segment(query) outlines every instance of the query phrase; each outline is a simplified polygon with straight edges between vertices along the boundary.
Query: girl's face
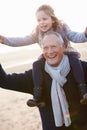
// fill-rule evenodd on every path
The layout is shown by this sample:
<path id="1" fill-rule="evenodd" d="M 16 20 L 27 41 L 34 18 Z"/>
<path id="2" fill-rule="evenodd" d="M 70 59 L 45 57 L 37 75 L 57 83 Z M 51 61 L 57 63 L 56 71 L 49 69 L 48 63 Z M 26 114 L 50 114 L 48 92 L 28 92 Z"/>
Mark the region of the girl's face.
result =
<path id="1" fill-rule="evenodd" d="M 51 17 L 52 16 L 47 15 L 44 11 L 39 11 L 36 13 L 36 17 L 38 24 L 38 28 L 39 26 L 40 31 L 45 32 L 46 32 L 51 29 L 54 22 Z"/>

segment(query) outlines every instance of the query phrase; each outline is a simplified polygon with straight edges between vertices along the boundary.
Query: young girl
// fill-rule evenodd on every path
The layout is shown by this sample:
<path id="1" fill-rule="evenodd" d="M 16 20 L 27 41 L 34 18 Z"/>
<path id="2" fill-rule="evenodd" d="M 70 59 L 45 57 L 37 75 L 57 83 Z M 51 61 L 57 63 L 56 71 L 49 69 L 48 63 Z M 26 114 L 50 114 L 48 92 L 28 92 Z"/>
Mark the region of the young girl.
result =
<path id="1" fill-rule="evenodd" d="M 51 6 L 47 5 L 43 5 L 39 7 L 36 12 L 36 17 L 38 25 L 37 26 L 33 32 L 30 35 L 23 38 L 9 38 L 2 36 L 0 36 L 0 42 L 3 44 L 11 46 L 21 46 L 30 45 L 36 43 L 38 43 L 41 47 L 41 41 L 43 37 L 46 32 L 52 30 L 57 32 L 61 34 L 66 45 L 67 50 L 66 53 L 69 57 L 70 62 L 73 73 L 80 93 L 81 99 L 82 97 L 81 103 L 85 103 L 87 100 L 87 94 L 86 96 L 87 91 L 85 86 L 85 82 L 83 70 L 79 59 L 79 53 L 74 50 L 71 46 L 69 41 L 75 42 L 78 43 L 86 42 L 87 40 L 87 27 L 85 31 L 85 32 L 80 33 L 72 31 L 68 26 L 56 17 L 54 11 Z M 33 78 L 35 87 L 34 90 L 34 98 L 30 100 L 27 101 L 27 105 L 32 106 L 30 107 L 37 106 L 42 107 L 46 104 L 42 101 L 41 95 L 43 94 L 44 83 L 43 78 L 44 58 L 40 58 L 40 60 L 36 61 L 33 65 Z M 38 75 L 37 73 L 38 71 Z"/>

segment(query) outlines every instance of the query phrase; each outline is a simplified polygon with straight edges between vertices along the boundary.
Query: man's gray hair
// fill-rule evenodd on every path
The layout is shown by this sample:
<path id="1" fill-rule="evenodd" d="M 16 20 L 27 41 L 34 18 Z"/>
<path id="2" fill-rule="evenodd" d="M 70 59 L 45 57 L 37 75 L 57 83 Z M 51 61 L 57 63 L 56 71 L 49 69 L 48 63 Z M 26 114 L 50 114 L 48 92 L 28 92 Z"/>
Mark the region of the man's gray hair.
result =
<path id="1" fill-rule="evenodd" d="M 54 31 L 49 31 L 45 33 L 43 37 L 44 40 L 44 37 L 48 35 L 53 34 L 57 36 L 58 40 L 62 46 L 64 43 L 64 41 L 61 35 L 61 34 L 58 33 Z M 43 45 L 43 40 L 42 43 Z"/>

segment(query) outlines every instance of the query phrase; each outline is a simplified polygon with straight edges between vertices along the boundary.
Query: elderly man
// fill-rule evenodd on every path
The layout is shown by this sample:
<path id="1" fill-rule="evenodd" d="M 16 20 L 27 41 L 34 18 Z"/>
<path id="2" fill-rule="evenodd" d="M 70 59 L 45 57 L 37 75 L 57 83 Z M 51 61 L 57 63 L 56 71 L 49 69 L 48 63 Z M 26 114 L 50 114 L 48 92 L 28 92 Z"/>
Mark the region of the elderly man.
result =
<path id="1" fill-rule="evenodd" d="M 46 60 L 45 64 L 45 68 L 43 73 L 44 75 L 44 81 L 43 100 L 44 100 L 46 104 L 44 107 L 40 108 L 39 109 L 41 117 L 42 122 L 42 126 L 43 130 L 87 130 L 87 125 L 86 127 L 87 121 L 87 105 L 81 105 L 79 101 L 80 101 L 80 98 L 78 93 L 78 89 L 76 86 L 76 82 L 72 73 L 72 69 L 70 67 L 68 56 L 67 57 L 64 53 L 66 48 L 65 47 L 62 37 L 57 33 L 53 32 L 48 32 L 44 37 L 42 42 L 43 42 L 42 46 L 43 50 L 43 54 Z M 33 94 L 33 89 L 34 87 L 32 77 L 32 70 L 29 70 L 24 73 L 18 74 L 6 74 L 1 65 L 0 68 L 0 87 L 4 88 L 5 89 L 13 90 L 26 93 Z M 85 74 L 85 78 L 87 82 L 87 62 L 82 62 L 82 64 Z"/>

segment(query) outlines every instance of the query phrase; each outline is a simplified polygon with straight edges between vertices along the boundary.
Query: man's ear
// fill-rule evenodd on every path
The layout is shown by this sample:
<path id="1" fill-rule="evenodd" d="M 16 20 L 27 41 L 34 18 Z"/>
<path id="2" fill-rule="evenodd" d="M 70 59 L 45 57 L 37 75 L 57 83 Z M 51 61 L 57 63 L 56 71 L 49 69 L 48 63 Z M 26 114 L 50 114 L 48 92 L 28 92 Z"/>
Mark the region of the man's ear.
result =
<path id="1" fill-rule="evenodd" d="M 63 52 L 66 52 L 66 49 L 67 47 L 65 43 L 63 45 Z"/>
<path id="2" fill-rule="evenodd" d="M 65 42 L 63 45 L 64 48 L 67 48 L 67 44 Z"/>

